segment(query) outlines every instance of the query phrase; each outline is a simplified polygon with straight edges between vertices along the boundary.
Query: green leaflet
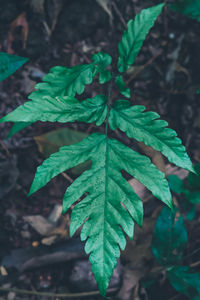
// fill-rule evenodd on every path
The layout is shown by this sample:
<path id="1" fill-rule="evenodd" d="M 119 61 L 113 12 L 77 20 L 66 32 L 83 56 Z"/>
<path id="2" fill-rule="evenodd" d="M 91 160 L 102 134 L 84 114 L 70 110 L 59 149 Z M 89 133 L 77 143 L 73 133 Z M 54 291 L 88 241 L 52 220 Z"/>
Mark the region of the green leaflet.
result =
<path id="1" fill-rule="evenodd" d="M 19 68 L 28 61 L 28 58 L 21 57 L 17 56 L 2 52 L 0 52 L 0 81 L 1 81 L 7 78 L 11 75 Z"/>
<path id="2" fill-rule="evenodd" d="M 198 88 L 197 93 L 198 94 L 200 94 L 200 88 Z"/>
<path id="3" fill-rule="evenodd" d="M 187 232 L 184 223 L 184 219 L 176 209 L 173 213 L 168 207 L 164 207 L 161 212 L 157 220 L 155 227 L 152 245 L 152 251 L 160 265 L 167 266 L 177 264 L 180 260 L 185 247 L 188 241 Z"/>
<path id="4" fill-rule="evenodd" d="M 186 169 L 190 171 L 194 171 L 191 161 L 186 152 L 185 148 L 182 144 L 175 131 L 169 128 L 165 127 L 169 125 L 166 121 L 158 119 L 160 117 L 157 113 L 153 112 L 144 112 L 145 108 L 144 106 L 138 105 L 128 107 L 129 103 L 128 101 L 119 100 L 115 102 L 113 109 L 111 109 L 109 119 L 109 125 L 112 130 L 118 128 L 122 131 L 125 132 L 128 137 L 133 138 L 140 142 L 144 142 L 148 146 L 152 146 L 155 150 L 160 151 L 168 158 L 168 160 L 176 165 Z"/>
<path id="5" fill-rule="evenodd" d="M 118 46 L 119 51 L 118 66 L 118 70 L 121 72 L 128 70 L 130 66 L 134 63 L 137 56 L 148 33 L 153 26 L 157 18 L 163 9 L 164 3 L 157 5 L 143 10 L 136 16 L 134 20 L 130 20 L 127 25 L 128 29 L 124 33 L 120 42 Z"/>
<path id="6" fill-rule="evenodd" d="M 91 84 L 94 78 L 98 72 L 100 73 L 99 78 L 100 83 L 104 83 L 109 80 L 111 76 L 110 72 L 106 69 L 113 59 L 106 53 L 100 52 L 92 56 L 93 63 L 89 64 L 75 66 L 70 68 L 59 66 L 51 68 L 49 73 L 43 78 L 43 82 L 36 85 L 35 88 L 37 90 L 31 93 L 28 98 L 31 100 L 41 101 L 42 106 L 44 96 L 49 96 L 53 98 L 59 96 L 70 96 L 74 97 L 76 93 L 79 94 L 83 93 L 84 89 L 87 84 Z M 14 124 L 8 136 L 10 137 L 17 132 L 31 124 L 29 123 L 19 124 Z"/>
<path id="7" fill-rule="evenodd" d="M 123 79 L 121 75 L 117 75 L 119 76 L 116 76 L 115 81 L 116 84 L 122 95 L 123 95 L 128 98 L 130 98 L 131 94 L 130 96 L 130 90 L 131 89 L 127 88 L 126 84 Z"/>
<path id="8" fill-rule="evenodd" d="M 200 274 L 198 273 L 194 273 L 192 269 L 186 266 L 176 266 L 167 271 L 167 276 L 172 286 L 179 292 L 187 296 L 188 296 L 189 299 L 194 300 L 199 300 L 200 298 Z"/>
<path id="9" fill-rule="evenodd" d="M 133 235 L 134 224 L 132 218 L 141 226 L 142 220 L 142 203 L 129 184 L 120 173 L 123 169 L 143 184 L 158 198 L 171 207 L 172 203 L 171 196 L 167 182 L 164 178 L 164 174 L 155 167 L 148 158 L 139 154 L 116 140 L 108 139 L 105 135 L 96 133 L 89 136 L 79 143 L 74 145 L 61 147 L 59 151 L 48 158 L 44 162 L 37 170 L 33 183 L 30 190 L 30 195 L 42 187 L 54 177 L 64 171 L 88 160 L 92 160 L 92 166 L 90 170 L 83 172 L 81 176 L 75 180 L 67 190 L 63 202 L 63 212 L 66 212 L 81 196 L 86 195 L 84 199 L 77 204 L 72 213 L 70 229 L 71 235 L 84 223 L 81 233 L 81 240 L 87 240 L 85 247 L 86 252 L 90 253 L 90 260 L 92 264 L 92 269 L 99 286 L 101 293 L 104 295 L 114 268 L 120 255 L 119 247 L 124 250 L 126 242 L 121 226 L 130 239 Z M 121 203 L 127 208 L 125 210 Z"/>
<path id="10" fill-rule="evenodd" d="M 51 97 L 60 96 L 70 96 L 74 97 L 77 94 L 81 94 L 84 90 L 86 85 L 91 84 L 94 78 L 98 72 L 103 72 L 106 68 L 111 62 L 111 58 L 108 54 L 100 52 L 92 57 L 93 63 L 89 64 L 82 65 L 78 65 L 70 68 L 58 66 L 51 68 L 49 73 L 43 78 L 43 83 L 40 83 L 35 86 L 36 91 L 30 94 L 29 99 L 34 100 L 39 98 L 43 98 L 43 96 L 53 96 Z"/>
<path id="11" fill-rule="evenodd" d="M 98 53 L 93 55 L 92 58 L 92 59 L 94 62 L 97 74 L 98 72 L 99 74 L 99 83 L 102 84 L 106 83 L 107 82 L 111 79 L 111 75 L 110 71 L 106 69 L 110 64 L 111 64 L 112 60 L 111 56 L 105 53 L 100 52 Z"/>
<path id="12" fill-rule="evenodd" d="M 193 19 L 198 19 L 196 20 L 200 21 L 200 1 L 198 0 L 176 0 L 175 3 L 170 5 L 170 7 L 174 10 L 183 14 L 183 15 L 187 15 L 189 17 Z"/>
<path id="13" fill-rule="evenodd" d="M 14 123 L 7 137 L 7 139 L 8 139 L 16 133 L 27 127 L 33 123 L 29 122 L 17 122 L 15 123 Z"/>
<path id="14" fill-rule="evenodd" d="M 62 128 L 48 132 L 39 136 L 34 137 L 34 139 L 38 147 L 38 150 L 43 154 L 45 158 L 49 157 L 52 154 L 58 151 L 61 146 L 63 146 L 75 144 L 79 142 L 88 136 L 88 134 L 86 133 L 71 129 L 67 128 Z M 80 175 L 82 172 L 91 167 L 91 161 L 88 161 L 75 167 L 69 171 L 75 175 Z"/>
<path id="15" fill-rule="evenodd" d="M 45 96 L 42 100 L 36 98 L 35 100 L 29 101 L 19 107 L 1 119 L 0 122 L 28 122 L 32 123 L 38 121 L 46 121 L 55 122 L 57 121 L 62 123 L 78 121 L 83 122 L 90 123 L 95 122 L 98 126 L 102 124 L 106 118 L 107 112 L 107 108 L 106 104 L 107 100 L 105 96 L 101 95 L 98 95 L 92 98 L 84 100 L 81 102 L 75 98 L 69 97 L 57 97 L 53 98 L 49 96 Z"/>

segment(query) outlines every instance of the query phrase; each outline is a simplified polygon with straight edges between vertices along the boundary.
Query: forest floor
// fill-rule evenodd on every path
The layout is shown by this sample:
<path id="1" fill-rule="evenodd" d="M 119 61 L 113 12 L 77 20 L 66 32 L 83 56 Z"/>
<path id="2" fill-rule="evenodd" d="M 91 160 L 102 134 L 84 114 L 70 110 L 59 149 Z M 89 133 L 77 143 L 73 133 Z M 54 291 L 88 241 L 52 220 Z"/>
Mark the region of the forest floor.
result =
<path id="1" fill-rule="evenodd" d="M 0 286 L 9 290 L 0 293 L 0 300 L 39 299 L 62 299 L 58 294 L 66 294 L 66 299 L 73 299 L 72 293 L 80 293 L 75 299 L 103 299 L 96 293 L 97 287 L 77 233 L 75 239 L 69 240 L 70 215 L 60 216 L 62 200 L 66 188 L 77 175 L 73 170 L 58 176 L 45 187 L 30 197 L 27 196 L 36 168 L 50 152 L 55 151 L 59 146 L 73 141 L 74 130 L 80 136 L 96 130 L 95 126 L 89 127 L 78 123 L 66 125 L 39 122 L 28 127 L 7 140 L 11 124 L 1 124 L 0 141 Z M 4 115 L 26 101 L 34 86 L 54 65 L 71 66 L 90 62 L 92 54 L 101 51 L 107 52 L 116 60 L 118 53 L 117 45 L 127 22 L 131 19 L 142 9 L 161 2 L 156 0 L 150 1 L 133 0 L 119 1 L 110 1 L 111 6 L 108 14 L 95 0 L 58 1 L 42 0 L 21 1 L 0 0 L 0 50 L 29 58 L 29 62 L 9 78 L 0 83 L 0 116 Z M 177 131 L 194 163 L 200 162 L 200 115 L 199 96 L 195 93 L 200 83 L 200 23 L 174 12 L 168 8 L 162 13 L 148 37 L 127 80 L 131 91 L 131 100 L 133 104 L 141 104 L 159 113 L 161 117 L 169 122 L 171 128 Z M 185 299 L 170 286 L 162 272 L 155 276 L 156 263 L 151 252 L 151 242 L 156 215 L 161 206 L 159 202 L 148 195 L 146 191 L 142 191 L 145 198 L 145 215 L 143 229 L 136 228 L 136 236 L 123 252 L 109 289 L 109 299 L 131 300 L 135 299 L 164 300 Z M 200 247 L 200 238 L 197 233 L 200 228 L 200 211 L 197 210 L 196 218 L 188 224 L 189 242 L 186 252 L 190 253 Z M 84 96 L 95 96 L 94 91 L 100 91 L 96 81 L 92 86 L 87 87 Z M 195 264 L 200 256 L 196 253 L 187 260 L 187 264 Z M 32 291 L 33 295 L 11 291 L 12 288 Z M 119 133 L 118 137 L 128 144 L 129 140 Z M 154 281 L 150 288 L 140 282 Z M 168 162 L 159 158 L 158 165 L 164 162 L 169 169 Z M 179 171 L 182 178 L 186 176 L 184 172 Z M 195 270 L 200 270 L 198 263 Z M 40 294 L 45 292 L 51 295 Z"/>

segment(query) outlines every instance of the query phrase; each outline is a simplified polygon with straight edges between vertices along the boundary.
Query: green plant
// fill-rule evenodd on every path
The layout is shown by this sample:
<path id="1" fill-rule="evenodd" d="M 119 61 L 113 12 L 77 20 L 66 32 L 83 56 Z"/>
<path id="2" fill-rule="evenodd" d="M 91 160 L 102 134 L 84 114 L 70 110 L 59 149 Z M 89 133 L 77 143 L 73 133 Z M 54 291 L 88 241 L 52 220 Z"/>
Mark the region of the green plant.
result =
<path id="1" fill-rule="evenodd" d="M 200 163 L 199 163 L 194 167 L 197 174 L 192 173 L 190 172 L 185 182 L 175 175 L 170 175 L 168 176 L 169 184 L 170 188 L 175 194 L 180 195 L 180 206 L 183 211 L 187 213 L 186 214 L 187 219 L 191 220 L 195 217 L 196 211 L 196 205 L 200 203 Z"/>
<path id="2" fill-rule="evenodd" d="M 101 294 L 105 295 L 113 270 L 120 255 L 120 249 L 124 249 L 126 245 L 125 233 L 132 239 L 134 230 L 134 220 L 141 226 L 143 217 L 143 206 L 141 200 L 120 172 L 124 170 L 143 184 L 159 199 L 172 208 L 172 199 L 168 184 L 163 174 L 151 163 L 150 159 L 136 152 L 119 141 L 109 137 L 109 128 L 112 130 L 119 129 L 129 137 L 146 144 L 161 152 L 173 163 L 190 171 L 194 171 L 191 162 L 181 141 L 177 136 L 176 132 L 168 128 L 168 123 L 159 119 L 159 114 L 152 112 L 145 112 L 145 107 L 140 105 L 131 106 L 128 100 L 118 100 L 111 104 L 111 94 L 114 80 L 124 96 L 131 97 L 123 81 L 122 73 L 128 70 L 135 60 L 149 31 L 152 27 L 156 19 L 161 12 L 164 4 L 159 5 L 143 10 L 136 16 L 134 20 L 130 20 L 119 44 L 118 73 L 111 71 L 111 56 L 102 52 L 92 55 L 92 63 L 69 68 L 63 67 L 55 67 L 43 78 L 44 82 L 36 85 L 36 90 L 29 97 L 29 101 L 1 119 L 1 122 L 16 122 L 14 126 L 24 127 L 31 123 L 38 121 L 60 122 L 64 123 L 78 121 L 88 123 L 95 122 L 98 127 L 104 123 L 105 133 L 93 133 L 77 144 L 61 147 L 57 153 L 53 154 L 38 167 L 29 195 L 37 191 L 58 174 L 86 161 L 93 161 L 90 169 L 83 172 L 68 188 L 63 198 L 63 214 L 75 203 L 76 203 L 71 215 L 70 236 L 74 234 L 79 227 L 83 225 L 81 232 L 81 240 L 86 240 L 85 251 L 90 255 L 89 259 L 92 264 L 92 270 L 97 281 Z M 82 94 L 86 85 L 91 84 L 97 73 L 99 77 L 99 84 L 108 83 L 108 96 L 100 95 L 81 101 L 75 98 L 76 94 Z M 82 200 L 77 202 L 83 196 Z"/>
<path id="3" fill-rule="evenodd" d="M 167 277 L 172 286 L 179 292 L 185 295 L 190 299 L 195 300 L 199 299 L 200 295 L 200 274 L 196 273 L 189 267 L 180 265 L 183 258 L 183 253 L 187 245 L 188 241 L 187 232 L 185 226 L 184 218 L 180 212 L 177 208 L 172 212 L 168 207 L 164 207 L 161 212 L 156 222 L 152 244 L 152 250 L 155 257 L 158 262 L 164 269 Z"/>
<path id="4" fill-rule="evenodd" d="M 0 81 L 1 81 L 9 77 L 10 76 L 19 68 L 25 63 L 29 60 L 26 58 L 13 55 L 4 52 L 0 52 Z"/>
<path id="5" fill-rule="evenodd" d="M 182 14 L 187 16 L 193 19 L 200 21 L 200 4 L 199 0 L 176 0 L 175 3 L 170 5 L 171 8 L 176 11 L 182 13 Z"/>

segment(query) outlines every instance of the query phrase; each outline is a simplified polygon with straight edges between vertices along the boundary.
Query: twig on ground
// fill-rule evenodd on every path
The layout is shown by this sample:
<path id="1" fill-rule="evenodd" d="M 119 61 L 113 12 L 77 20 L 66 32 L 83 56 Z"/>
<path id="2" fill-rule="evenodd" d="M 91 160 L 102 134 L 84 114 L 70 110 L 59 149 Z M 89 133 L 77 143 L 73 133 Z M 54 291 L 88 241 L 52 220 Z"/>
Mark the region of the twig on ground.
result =
<path id="1" fill-rule="evenodd" d="M 125 21 L 122 15 L 114 1 L 111 1 L 111 4 L 113 7 L 120 20 L 123 25 L 124 25 L 125 29 L 127 29 L 127 26 Z"/>
<path id="2" fill-rule="evenodd" d="M 12 292 L 18 294 L 31 295 L 44 296 L 54 298 L 79 298 L 92 296 L 96 296 L 100 295 L 99 291 L 88 292 L 76 293 L 67 293 L 57 294 L 49 292 L 43 292 L 33 291 L 22 289 L 12 288 L 8 288 L 0 287 L 0 291 L 5 292 Z M 112 288 L 107 290 L 107 294 L 113 293 L 117 291 L 119 289 L 115 288 Z"/>

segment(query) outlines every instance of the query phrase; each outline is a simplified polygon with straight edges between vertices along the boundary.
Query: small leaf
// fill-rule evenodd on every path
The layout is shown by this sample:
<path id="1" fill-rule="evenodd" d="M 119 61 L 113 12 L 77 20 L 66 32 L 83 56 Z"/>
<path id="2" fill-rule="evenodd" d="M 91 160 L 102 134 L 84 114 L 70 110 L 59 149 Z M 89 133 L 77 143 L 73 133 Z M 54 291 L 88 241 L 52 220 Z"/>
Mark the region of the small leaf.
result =
<path id="1" fill-rule="evenodd" d="M 122 175 L 120 170 L 124 170 L 133 176 L 143 184 L 157 197 L 170 206 L 172 205 L 171 195 L 163 173 L 156 168 L 147 157 L 141 155 L 116 140 L 109 139 L 104 135 L 95 133 L 91 135 L 75 145 L 61 147 L 59 151 L 48 158 L 43 163 L 37 170 L 33 183 L 30 190 L 30 195 L 42 187 L 54 177 L 64 171 L 86 161 L 92 160 L 92 166 L 90 170 L 83 172 L 81 176 L 75 180 L 67 190 L 63 202 L 63 212 L 66 212 L 81 196 L 85 195 L 85 198 L 76 205 L 72 213 L 70 230 L 71 236 L 84 223 L 81 233 L 81 240 L 87 240 L 85 247 L 86 253 L 90 253 L 90 260 L 92 264 L 92 269 L 99 286 L 102 295 L 104 295 L 108 286 L 110 278 L 115 267 L 120 253 L 119 246 L 122 250 L 125 248 L 126 242 L 122 228 L 127 235 L 132 239 L 134 226 L 133 219 L 141 226 L 143 213 L 142 202 Z"/>
<path id="2" fill-rule="evenodd" d="M 130 89 L 128 88 L 127 87 L 121 75 L 118 75 L 117 77 L 116 75 L 115 82 L 121 93 L 123 95 L 128 98 L 130 98 Z"/>
<path id="3" fill-rule="evenodd" d="M 200 94 L 200 86 L 197 91 L 197 94 Z"/>
<path id="4" fill-rule="evenodd" d="M 199 0 L 176 0 L 176 2 L 175 3 L 170 5 L 170 7 L 174 10 L 183 14 L 183 15 L 187 15 L 189 17 L 193 19 L 198 19 L 196 20 L 200 21 L 200 4 Z"/>
<path id="5" fill-rule="evenodd" d="M 59 97 L 53 98 L 49 96 L 45 96 L 42 101 L 36 98 L 35 100 L 29 101 L 19 107 L 1 119 L 0 122 L 32 122 L 40 121 L 59 122 L 64 123 L 77 121 L 89 123 L 96 122 L 97 126 L 101 125 L 104 121 L 106 117 L 107 113 L 106 97 L 102 95 L 98 95 L 92 98 L 84 100 L 81 102 L 75 98 L 69 97 Z"/>
<path id="6" fill-rule="evenodd" d="M 114 130 L 117 128 L 126 133 L 127 136 L 131 138 L 135 138 L 136 140 L 154 148 L 155 150 L 159 151 L 166 156 L 168 160 L 176 165 L 186 169 L 190 171 L 194 172 L 191 160 L 187 154 L 185 148 L 182 144 L 175 131 L 165 126 L 169 126 L 167 122 L 159 119 L 160 117 L 157 113 L 153 112 L 144 112 L 145 107 L 140 105 L 130 106 L 128 107 L 127 101 L 119 100 L 115 102 L 115 103 L 110 112 L 109 121 L 109 125 L 112 130 Z"/>
<path id="7" fill-rule="evenodd" d="M 174 192 L 178 194 L 181 194 L 184 190 L 184 184 L 183 182 L 178 176 L 174 175 L 169 175 L 168 177 L 169 185 L 170 189 Z"/>
<path id="8" fill-rule="evenodd" d="M 128 29 L 124 33 L 120 42 L 118 46 L 119 50 L 118 66 L 118 70 L 121 72 L 127 71 L 134 62 L 141 48 L 146 37 L 150 30 L 153 26 L 157 18 L 163 9 L 164 3 L 161 4 L 157 5 L 143 10 L 136 16 L 134 20 L 130 20 L 127 25 Z"/>
<path id="9" fill-rule="evenodd" d="M 17 56 L 2 52 L 0 52 L 0 81 L 1 81 L 7 78 L 11 75 L 24 64 L 28 61 L 28 58 L 21 57 Z"/>
<path id="10" fill-rule="evenodd" d="M 158 218 L 155 226 L 153 239 L 152 246 L 152 251 L 160 265 L 169 266 L 178 263 L 180 260 L 185 247 L 186 247 L 188 241 L 187 232 L 185 228 L 183 216 L 179 214 L 176 209 L 173 213 L 168 207 L 164 207 L 161 212 Z"/>
<path id="11" fill-rule="evenodd" d="M 111 56 L 109 54 L 101 52 L 98 53 L 93 55 L 92 58 L 92 59 L 94 62 L 97 74 L 99 71 L 99 83 L 102 84 L 106 83 L 107 82 L 111 79 L 111 75 L 110 71 L 105 68 L 107 67 L 111 64 L 112 60 Z"/>
<path id="12" fill-rule="evenodd" d="M 27 127 L 33 123 L 30 122 L 18 122 L 14 123 L 7 137 L 7 139 L 8 139 L 14 135 L 16 133 Z"/>
<path id="13" fill-rule="evenodd" d="M 74 130 L 67 128 L 62 128 L 60 129 L 54 130 L 39 136 L 34 137 L 34 141 L 35 140 L 38 147 L 38 149 L 46 158 L 50 156 L 52 154 L 58 151 L 61 146 L 63 146 L 75 144 L 79 142 L 88 136 L 87 134 L 79 131 Z M 91 167 L 91 162 L 87 162 L 82 164 L 71 169 L 71 172 L 76 175 L 79 175 L 84 171 L 90 167 Z"/>
<path id="14" fill-rule="evenodd" d="M 198 273 L 194 273 L 193 270 L 186 266 L 176 266 L 167 271 L 167 276 L 171 284 L 174 288 L 174 289 L 183 294 L 189 297 L 189 299 L 194 300 L 199 300 L 200 298 L 200 274 Z"/>

